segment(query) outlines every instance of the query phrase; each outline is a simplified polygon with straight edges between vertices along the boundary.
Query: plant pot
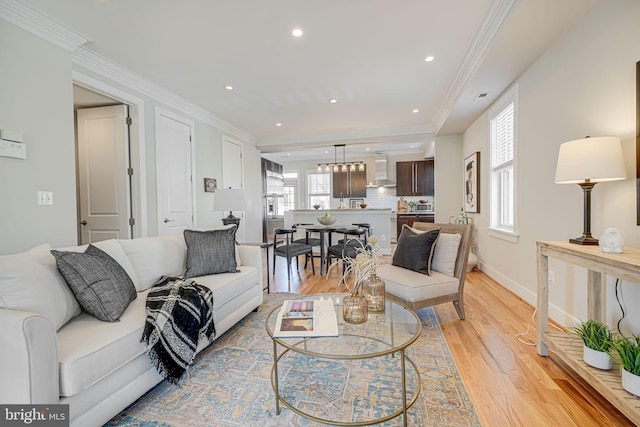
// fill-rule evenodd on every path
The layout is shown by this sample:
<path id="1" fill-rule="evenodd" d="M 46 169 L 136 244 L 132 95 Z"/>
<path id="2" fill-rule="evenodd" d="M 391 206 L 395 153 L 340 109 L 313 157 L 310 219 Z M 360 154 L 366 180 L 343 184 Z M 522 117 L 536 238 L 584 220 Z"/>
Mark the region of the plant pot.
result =
<path id="1" fill-rule="evenodd" d="M 343 298 L 343 318 L 346 323 L 358 324 L 366 322 L 368 320 L 367 305 L 367 299 L 364 295 L 350 294 Z"/>
<path id="2" fill-rule="evenodd" d="M 612 367 L 612 360 L 610 356 L 605 352 L 594 350 L 590 348 L 583 344 L 583 359 L 585 363 L 593 367 L 603 370 L 610 370 Z"/>
<path id="3" fill-rule="evenodd" d="M 636 396 L 640 396 L 640 376 L 631 373 L 624 369 L 622 369 L 622 387 L 627 391 L 632 394 Z"/>

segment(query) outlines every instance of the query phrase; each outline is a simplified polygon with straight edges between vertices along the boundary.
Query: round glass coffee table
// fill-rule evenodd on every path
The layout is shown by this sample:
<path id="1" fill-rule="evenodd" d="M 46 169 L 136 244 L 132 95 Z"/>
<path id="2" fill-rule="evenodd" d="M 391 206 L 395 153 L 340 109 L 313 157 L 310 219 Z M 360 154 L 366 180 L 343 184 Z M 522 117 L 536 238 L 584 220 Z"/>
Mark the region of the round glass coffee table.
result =
<path id="1" fill-rule="evenodd" d="M 318 294 L 314 295 L 299 296 L 295 299 L 331 300 L 334 304 L 338 326 L 339 335 L 335 337 L 302 337 L 290 338 L 274 337 L 273 333 L 281 305 L 272 310 L 266 318 L 266 331 L 272 339 L 274 360 L 271 372 L 271 381 L 276 399 L 276 414 L 280 415 L 280 403 L 300 415 L 318 422 L 334 425 L 361 426 L 385 422 L 402 414 L 405 427 L 407 423 L 407 411 L 417 400 L 420 390 L 420 376 L 417 366 L 404 351 L 420 337 L 422 327 L 419 317 L 411 310 L 398 303 L 386 300 L 385 312 L 370 313 L 367 321 L 362 324 L 351 324 L 344 322 L 342 315 L 342 298 L 347 294 Z M 323 360 L 356 360 L 385 358 L 399 366 L 393 367 L 393 374 L 400 375 L 401 402 L 397 402 L 387 413 L 373 419 L 350 421 L 321 418 L 306 411 L 283 397 L 281 387 L 282 378 L 279 377 L 279 366 L 287 356 L 303 355 L 312 360 L 318 359 L 318 363 L 309 363 L 309 371 L 315 366 L 324 366 Z M 415 390 L 407 391 L 407 375 L 413 376 Z M 296 387 L 287 383 L 284 387 Z M 386 402 L 384 407 L 389 407 L 390 403 Z M 374 406 L 379 402 L 370 402 Z M 410 393 L 410 401 L 406 400 Z M 413 369 L 407 371 L 408 366 Z"/>

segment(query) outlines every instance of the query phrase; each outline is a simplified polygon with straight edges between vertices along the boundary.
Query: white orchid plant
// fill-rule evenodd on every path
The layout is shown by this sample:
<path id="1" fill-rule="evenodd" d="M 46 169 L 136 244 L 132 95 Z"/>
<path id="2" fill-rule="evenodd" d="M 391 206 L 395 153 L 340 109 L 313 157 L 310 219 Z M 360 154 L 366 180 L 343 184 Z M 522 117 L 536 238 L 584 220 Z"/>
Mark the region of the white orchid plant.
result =
<path id="1" fill-rule="evenodd" d="M 374 235 L 369 238 L 367 246 L 360 241 L 359 245 L 356 249 L 357 254 L 355 258 L 342 258 L 345 265 L 345 270 L 341 280 L 352 294 L 358 292 L 363 282 L 371 276 L 376 275 L 376 269 L 382 257 L 377 246 L 377 237 Z M 353 288 L 352 290 L 347 283 L 347 277 L 352 274 L 354 275 Z M 330 266 L 329 270 L 339 263 L 337 261 Z M 329 271 L 326 272 L 328 277 Z"/>

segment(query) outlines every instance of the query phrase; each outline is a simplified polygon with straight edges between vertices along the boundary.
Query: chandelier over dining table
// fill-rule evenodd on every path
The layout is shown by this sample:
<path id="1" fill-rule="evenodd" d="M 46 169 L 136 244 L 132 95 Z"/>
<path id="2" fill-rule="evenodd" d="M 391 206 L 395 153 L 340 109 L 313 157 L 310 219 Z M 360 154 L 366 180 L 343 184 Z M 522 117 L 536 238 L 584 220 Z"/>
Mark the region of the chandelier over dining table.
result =
<path id="1" fill-rule="evenodd" d="M 360 172 L 365 170 L 365 161 L 355 161 L 347 162 L 345 153 L 346 149 L 345 144 L 335 144 L 334 147 L 334 162 L 326 162 L 317 164 L 318 168 L 318 172 L 331 172 L 333 169 L 333 172 L 339 172 L 356 171 L 356 167 Z M 342 163 L 337 161 L 337 153 L 338 147 L 342 147 L 343 155 Z"/>

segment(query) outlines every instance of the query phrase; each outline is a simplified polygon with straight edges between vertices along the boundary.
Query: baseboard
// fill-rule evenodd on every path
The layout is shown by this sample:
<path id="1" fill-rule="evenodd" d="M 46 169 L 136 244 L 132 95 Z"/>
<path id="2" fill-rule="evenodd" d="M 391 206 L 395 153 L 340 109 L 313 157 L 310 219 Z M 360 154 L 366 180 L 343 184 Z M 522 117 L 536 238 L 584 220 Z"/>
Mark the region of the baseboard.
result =
<path id="1" fill-rule="evenodd" d="M 479 261 L 476 267 L 481 271 L 486 274 L 502 286 L 529 304 L 535 309 L 537 305 L 537 294 L 516 282 L 484 263 Z M 574 324 L 578 322 L 578 319 L 555 305 L 550 303 L 548 309 L 550 319 L 551 319 L 561 325 L 566 326 Z"/>

